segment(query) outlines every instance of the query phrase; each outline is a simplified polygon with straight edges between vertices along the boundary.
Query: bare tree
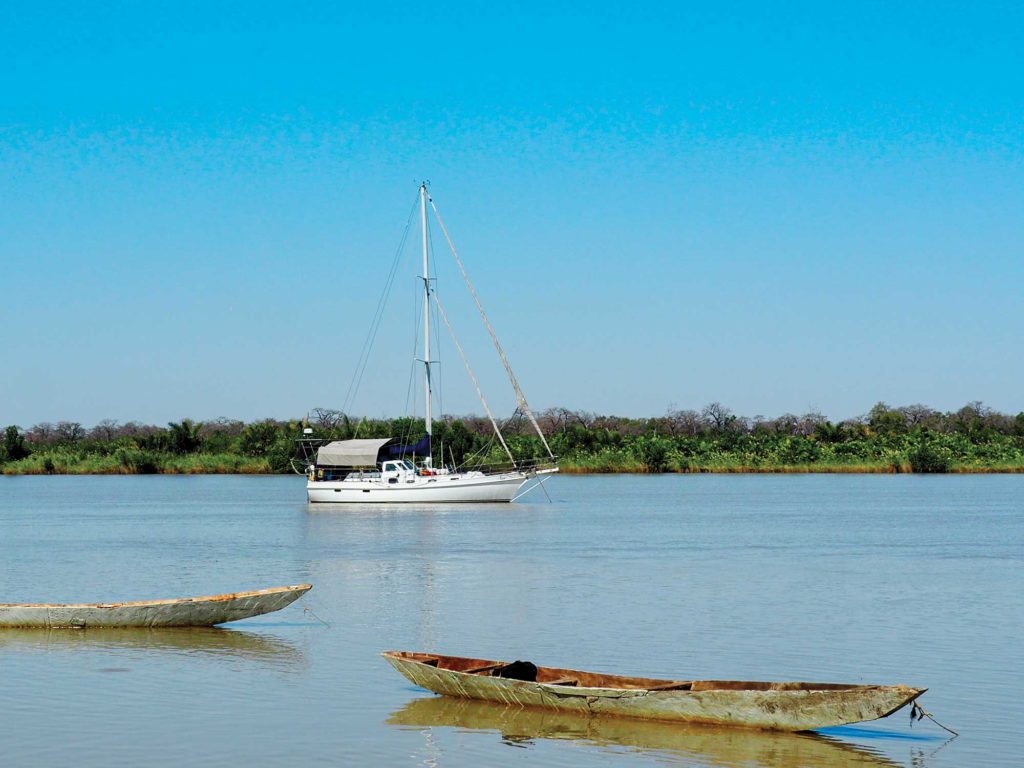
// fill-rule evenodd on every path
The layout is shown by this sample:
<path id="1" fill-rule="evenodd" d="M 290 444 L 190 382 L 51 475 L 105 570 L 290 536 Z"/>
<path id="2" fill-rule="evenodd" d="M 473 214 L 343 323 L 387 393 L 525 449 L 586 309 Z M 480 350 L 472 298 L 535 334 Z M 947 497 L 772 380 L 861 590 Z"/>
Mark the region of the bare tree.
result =
<path id="1" fill-rule="evenodd" d="M 89 433 L 89 437 L 94 440 L 109 441 L 113 439 L 118 434 L 118 421 L 110 419 L 103 419 L 92 428 Z"/>
<path id="2" fill-rule="evenodd" d="M 54 425 L 48 422 L 42 422 L 32 426 L 25 434 L 29 442 L 38 443 L 44 443 L 50 441 L 54 436 Z"/>
<path id="3" fill-rule="evenodd" d="M 149 437 L 162 432 L 167 431 L 163 428 L 155 425 L 144 424 L 133 421 L 125 424 L 121 429 L 121 435 L 131 437 Z"/>
<path id="4" fill-rule="evenodd" d="M 542 429 L 548 435 L 563 431 L 567 426 L 569 422 L 569 415 L 572 413 L 568 409 L 560 407 L 555 407 L 547 409 L 540 414 L 539 419 Z"/>
<path id="5" fill-rule="evenodd" d="M 133 437 L 137 436 L 142 425 L 136 421 L 130 421 L 121 425 L 117 430 L 117 437 Z"/>
<path id="6" fill-rule="evenodd" d="M 725 431 L 734 417 L 729 409 L 717 402 L 712 402 L 704 407 L 701 414 L 706 423 L 713 429 L 718 432 Z"/>
<path id="7" fill-rule="evenodd" d="M 750 418 L 750 431 L 756 433 L 763 433 L 772 431 L 774 426 L 773 420 L 769 420 L 763 415 L 757 415 Z"/>
<path id="8" fill-rule="evenodd" d="M 525 414 L 517 408 L 508 419 L 501 423 L 501 429 L 504 435 L 522 435 L 526 429 L 527 424 Z"/>
<path id="9" fill-rule="evenodd" d="M 312 410 L 312 419 L 315 424 L 323 429 L 332 430 L 344 425 L 346 422 L 346 417 L 345 413 L 339 410 L 317 407 Z"/>
<path id="10" fill-rule="evenodd" d="M 790 413 L 786 413 L 772 420 L 771 423 L 773 431 L 779 434 L 794 435 L 797 433 L 799 418 L 795 415 Z"/>
<path id="11" fill-rule="evenodd" d="M 200 425 L 200 433 L 205 436 L 218 434 L 232 437 L 236 437 L 242 433 L 246 426 L 244 422 L 239 420 L 222 417 L 218 418 Z"/>
<path id="12" fill-rule="evenodd" d="M 649 433 L 652 429 L 656 430 L 661 421 L 657 419 L 652 420 L 644 419 L 631 419 L 627 417 L 613 416 L 595 416 L 588 414 L 591 419 L 588 429 L 616 432 L 625 436 L 636 436 Z"/>
<path id="13" fill-rule="evenodd" d="M 671 410 L 666 414 L 665 421 L 671 435 L 683 435 L 693 437 L 697 436 L 700 432 L 703 426 L 700 414 L 690 408 L 686 410 Z"/>
<path id="14" fill-rule="evenodd" d="M 815 434 L 818 426 L 828 422 L 827 418 L 819 412 L 815 411 L 811 411 L 798 419 L 795 428 L 795 433 L 805 437 Z"/>
<path id="15" fill-rule="evenodd" d="M 590 429 L 592 427 L 596 417 L 592 412 L 584 411 L 571 411 L 572 416 L 576 423 L 582 426 L 586 429 Z"/>
<path id="16" fill-rule="evenodd" d="M 85 436 L 86 431 L 80 423 L 76 422 L 61 421 L 56 424 L 54 428 L 55 433 L 59 440 L 70 442 L 76 442 Z"/>
<path id="17" fill-rule="evenodd" d="M 910 427 L 925 426 L 933 427 L 937 425 L 940 414 L 930 407 L 920 404 L 914 404 L 899 408 L 898 410 L 903 413 L 906 422 Z"/>
<path id="18" fill-rule="evenodd" d="M 471 433 L 475 435 L 488 437 L 494 432 L 489 418 L 472 414 L 459 416 L 460 415 L 446 414 L 441 418 L 449 425 L 459 420 L 465 428 Z M 510 418 L 508 422 L 512 422 L 520 417 L 517 410 Z M 502 424 L 502 431 L 506 432 L 505 424 Z M 513 424 L 513 429 L 519 428 Z M 513 434 L 509 430 L 507 434 Z"/>
<path id="19" fill-rule="evenodd" d="M 1004 422 L 1000 418 L 1001 414 L 986 406 L 980 401 L 972 401 L 953 414 L 949 415 L 947 419 L 953 429 L 961 431 L 972 431 L 984 428 L 1000 429 L 1010 424 L 1012 420 Z"/>

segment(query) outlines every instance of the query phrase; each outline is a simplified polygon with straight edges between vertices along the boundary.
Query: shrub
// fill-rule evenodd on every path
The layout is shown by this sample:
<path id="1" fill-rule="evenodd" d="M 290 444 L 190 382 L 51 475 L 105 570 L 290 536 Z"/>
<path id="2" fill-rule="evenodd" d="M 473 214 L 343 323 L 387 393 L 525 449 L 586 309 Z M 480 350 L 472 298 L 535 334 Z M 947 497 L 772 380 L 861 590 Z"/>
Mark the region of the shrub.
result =
<path id="1" fill-rule="evenodd" d="M 906 454 L 913 473 L 944 473 L 949 472 L 952 463 L 947 453 L 928 443 L 921 443 Z"/>
<path id="2" fill-rule="evenodd" d="M 252 423 L 244 428 L 240 441 L 240 449 L 245 455 L 259 457 L 266 456 L 274 446 L 278 436 L 278 427 L 270 421 Z"/>
<path id="3" fill-rule="evenodd" d="M 139 474 L 156 474 L 159 470 L 158 459 L 157 455 L 149 451 L 130 448 L 120 448 L 115 452 L 115 457 L 119 464 L 130 472 L 135 472 Z"/>
<path id="4" fill-rule="evenodd" d="M 17 426 L 11 425 L 6 428 L 3 442 L 0 446 L 0 461 L 18 461 L 29 456 L 29 451 L 25 442 L 24 436 L 20 434 Z"/>
<path id="5" fill-rule="evenodd" d="M 664 472 L 667 468 L 669 451 L 669 443 L 664 439 L 657 437 L 643 437 L 636 443 L 635 452 L 647 472 L 656 473 Z"/>

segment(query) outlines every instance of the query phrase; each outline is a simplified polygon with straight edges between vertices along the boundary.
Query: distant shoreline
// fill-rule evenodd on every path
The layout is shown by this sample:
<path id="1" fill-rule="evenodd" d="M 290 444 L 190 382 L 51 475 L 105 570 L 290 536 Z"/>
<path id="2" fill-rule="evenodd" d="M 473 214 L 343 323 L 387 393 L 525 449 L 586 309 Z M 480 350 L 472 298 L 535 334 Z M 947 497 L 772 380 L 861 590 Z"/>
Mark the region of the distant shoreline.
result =
<path id="1" fill-rule="evenodd" d="M 599 469 L 569 465 L 560 466 L 560 474 L 581 476 L 586 475 L 696 475 L 700 474 L 733 475 L 748 474 L 752 475 L 871 474 L 1024 474 L 1024 466 L 954 466 L 940 473 L 914 472 L 910 466 L 882 465 L 831 465 L 825 466 L 803 465 L 791 465 L 751 467 L 693 467 L 660 471 L 651 471 L 637 468 Z M 248 466 L 224 467 L 163 467 L 153 471 L 133 470 L 123 467 L 96 469 L 70 467 L 48 471 L 34 467 L 2 466 L 0 474 L 8 477 L 41 476 L 135 476 L 160 475 L 195 476 L 199 475 L 282 476 L 295 473 L 274 472 L 265 462 L 258 462 Z"/>
<path id="2" fill-rule="evenodd" d="M 556 456 L 564 474 L 1024 474 L 1024 414 L 1001 414 L 976 401 L 947 414 L 921 405 L 893 408 L 878 402 L 865 416 L 835 423 L 816 413 L 784 415 L 773 419 L 738 417 L 716 402 L 700 411 L 669 411 L 664 417 L 634 418 L 603 416 L 557 408 L 541 412 L 533 426 L 523 417 L 511 419 L 503 425 L 504 442 L 495 441 L 490 420 L 474 416 L 434 419 L 431 443 L 435 466 L 474 468 Z M 411 417 L 373 420 L 352 418 L 339 411 L 315 408 L 310 419 L 284 421 L 266 420 L 247 424 L 224 419 L 203 423 L 185 419 L 163 427 L 107 420 L 88 430 L 76 422 L 40 423 L 26 430 L 10 424 L 0 432 L 0 473 L 10 475 L 287 474 L 305 466 L 320 443 L 355 438 L 391 438 L 401 445 L 414 445 L 427 432 L 422 422 Z"/>
<path id="3" fill-rule="evenodd" d="M 1024 474 L 1024 466 L 998 467 L 954 467 L 940 473 L 915 472 L 910 468 L 898 468 L 891 466 L 829 466 L 825 467 L 805 466 L 780 466 L 774 467 L 692 468 L 657 472 L 651 472 L 639 470 L 601 471 L 565 467 L 560 469 L 560 474 L 585 475 L 618 474 L 643 475 L 717 474 L 723 475 L 734 474 Z"/>

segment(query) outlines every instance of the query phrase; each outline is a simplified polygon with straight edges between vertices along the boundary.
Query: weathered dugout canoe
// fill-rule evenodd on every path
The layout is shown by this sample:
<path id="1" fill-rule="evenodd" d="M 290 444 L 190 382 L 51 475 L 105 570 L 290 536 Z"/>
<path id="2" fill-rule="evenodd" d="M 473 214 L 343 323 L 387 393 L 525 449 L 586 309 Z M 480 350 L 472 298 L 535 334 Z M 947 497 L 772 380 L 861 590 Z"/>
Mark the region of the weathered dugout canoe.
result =
<path id="1" fill-rule="evenodd" d="M 409 652 L 384 652 L 385 659 L 414 684 L 443 695 L 576 712 L 788 731 L 804 731 L 883 718 L 911 703 L 928 689 L 903 686 L 857 685 L 825 683 L 704 680 L 668 680 L 606 675 L 568 669 L 537 667 L 535 680 L 526 680 L 497 676 L 507 672 L 508 662 Z"/>
<path id="2" fill-rule="evenodd" d="M 0 627 L 49 628 L 133 627 L 207 627 L 248 618 L 280 610 L 296 600 L 312 588 L 311 584 L 297 585 L 201 597 L 131 602 L 72 604 L 0 604 Z"/>
<path id="3" fill-rule="evenodd" d="M 594 715 L 529 707 L 514 707 L 488 701 L 434 696 L 414 699 L 392 714 L 386 722 L 393 726 L 410 728 L 447 727 L 500 734 L 501 741 L 512 744 L 540 739 L 561 740 L 628 751 L 670 753 L 687 765 L 718 766 L 771 766 L 775 768 L 898 768 L 898 764 L 869 747 L 855 745 L 814 732 L 794 733 L 782 731 Z"/>

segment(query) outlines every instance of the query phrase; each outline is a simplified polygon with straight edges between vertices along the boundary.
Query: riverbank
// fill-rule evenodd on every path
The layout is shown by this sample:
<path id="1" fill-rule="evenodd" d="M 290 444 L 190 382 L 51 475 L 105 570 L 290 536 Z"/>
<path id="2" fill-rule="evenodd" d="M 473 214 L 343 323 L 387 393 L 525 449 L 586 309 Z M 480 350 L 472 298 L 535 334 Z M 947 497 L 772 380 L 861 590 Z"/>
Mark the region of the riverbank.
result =
<path id="1" fill-rule="evenodd" d="M 655 474 L 916 474 L 909 464 L 895 465 L 880 465 L 787 465 L 771 467 L 759 466 L 696 466 L 673 470 L 665 470 Z M 1024 474 L 1024 465 L 998 466 L 983 466 L 964 465 L 951 467 L 941 474 Z M 567 465 L 559 467 L 562 474 L 585 475 L 610 474 L 653 474 L 646 469 L 598 469 Z"/>
<path id="2" fill-rule="evenodd" d="M 700 412 L 680 411 L 657 418 L 630 419 L 551 409 L 540 414 L 538 425 L 545 436 L 544 443 L 523 418 L 502 425 L 506 445 L 517 461 L 546 458 L 550 447 L 565 474 L 680 473 L 765 474 L 1024 473 L 1024 413 L 1009 417 L 974 402 L 955 412 L 942 413 L 918 405 L 895 409 L 878 403 L 865 417 L 834 423 L 817 414 L 748 419 L 737 417 L 716 403 Z M 201 424 L 187 419 L 162 427 L 106 421 L 88 430 L 72 422 L 40 423 L 27 430 L 8 425 L 0 442 L 0 473 L 9 475 L 88 474 L 287 474 L 304 464 L 299 440 L 331 441 L 358 438 L 391 438 L 403 446 L 418 442 L 425 432 L 422 423 L 413 419 L 354 420 L 339 412 L 320 410 L 311 420 L 241 422 L 222 419 Z M 467 468 L 508 463 L 509 456 L 493 436 L 490 422 L 476 417 L 446 418 L 433 421 L 432 441 L 435 464 Z"/>
<path id="3" fill-rule="evenodd" d="M 266 458 L 219 454 L 195 454 L 187 456 L 148 456 L 125 459 L 117 456 L 96 456 L 76 457 L 39 455 L 0 466 L 0 474 L 11 476 L 46 475 L 234 475 L 287 474 L 274 469 Z M 598 457 L 577 457 L 560 460 L 560 473 L 574 475 L 655 474 L 919 474 L 909 461 L 859 463 L 747 464 L 725 462 L 705 463 L 692 462 L 685 465 L 652 470 L 638 460 L 603 461 Z M 1024 474 L 1024 463 L 985 464 L 964 462 L 952 464 L 940 472 L 946 474 Z"/>

